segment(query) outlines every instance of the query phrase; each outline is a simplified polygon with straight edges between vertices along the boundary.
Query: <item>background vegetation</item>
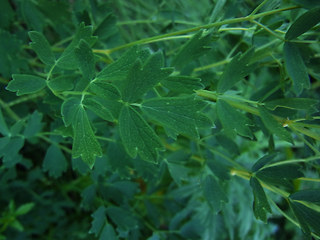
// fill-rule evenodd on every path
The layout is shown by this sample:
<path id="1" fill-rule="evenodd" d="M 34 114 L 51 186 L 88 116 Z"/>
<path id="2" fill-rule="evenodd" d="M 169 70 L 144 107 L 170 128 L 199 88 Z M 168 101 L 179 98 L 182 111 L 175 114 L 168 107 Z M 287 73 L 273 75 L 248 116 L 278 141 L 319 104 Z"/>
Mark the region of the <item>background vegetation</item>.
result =
<path id="1" fill-rule="evenodd" d="M 0 107 L 0 239 L 233 239 L 320 239 L 319 145 L 320 135 L 319 126 L 320 46 L 319 41 L 320 3 L 315 0 L 267 0 L 263 1 L 211 0 L 148 0 L 117 1 L 83 0 L 70 1 L 28 0 L 0 0 L 0 7 Z"/>

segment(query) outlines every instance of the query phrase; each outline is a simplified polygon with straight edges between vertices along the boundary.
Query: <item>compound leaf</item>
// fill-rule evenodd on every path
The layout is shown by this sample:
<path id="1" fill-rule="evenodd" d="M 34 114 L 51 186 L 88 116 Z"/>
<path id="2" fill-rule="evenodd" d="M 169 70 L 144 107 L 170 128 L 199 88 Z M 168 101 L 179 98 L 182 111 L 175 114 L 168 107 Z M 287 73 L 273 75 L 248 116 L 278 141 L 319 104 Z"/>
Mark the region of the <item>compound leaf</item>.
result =
<path id="1" fill-rule="evenodd" d="M 95 66 L 94 57 L 91 49 L 89 45 L 82 39 L 81 39 L 79 44 L 78 47 L 76 47 L 74 51 L 79 65 L 80 71 L 81 69 L 82 74 L 85 79 L 92 80 L 95 76 Z"/>
<path id="2" fill-rule="evenodd" d="M 120 113 L 119 122 L 120 137 L 127 153 L 134 159 L 138 154 L 143 160 L 153 162 L 157 162 L 158 154 L 157 149 L 161 149 L 163 148 L 159 138 L 154 132 L 152 128 L 148 124 L 135 109 L 130 106 L 123 106 Z"/>
<path id="3" fill-rule="evenodd" d="M 96 156 L 102 156 L 102 151 L 100 145 L 95 136 L 91 126 L 86 111 L 82 108 L 84 107 L 80 107 L 76 114 L 74 120 L 72 124 L 74 132 L 74 137 L 72 149 L 72 157 L 75 158 L 81 157 L 84 162 L 89 165 L 90 168 L 92 168 L 94 164 Z"/>
<path id="4" fill-rule="evenodd" d="M 266 196 L 264 191 L 260 183 L 255 177 L 251 177 L 250 180 L 250 184 L 252 188 L 254 196 L 254 201 L 253 206 L 254 214 L 256 218 L 261 220 L 264 222 L 268 221 L 267 220 L 267 212 L 271 213 L 272 212 Z"/>
<path id="5" fill-rule="evenodd" d="M 295 43 L 286 42 L 284 45 L 284 56 L 285 66 L 289 76 L 292 79 L 293 83 L 293 88 L 294 92 L 298 95 L 300 95 L 304 88 L 310 88 L 310 81 L 307 69 L 305 65 L 301 55 L 299 49 Z"/>
<path id="6" fill-rule="evenodd" d="M 288 30 L 285 35 L 285 39 L 287 40 L 291 40 L 296 38 L 302 34 L 306 32 L 318 23 L 320 22 L 320 7 L 316 7 L 308 11 L 303 14 L 292 24 Z"/>
<path id="7" fill-rule="evenodd" d="M 17 92 L 17 96 L 34 93 L 39 91 L 46 87 L 46 80 L 43 78 L 37 76 L 24 74 L 14 74 L 12 75 L 13 79 L 9 83 L 6 88 L 8 90 L 13 92 Z"/>
<path id="8" fill-rule="evenodd" d="M 106 208 L 107 214 L 114 223 L 122 230 L 131 230 L 138 227 L 137 222 L 137 221 L 132 215 L 132 213 L 127 210 L 126 209 L 114 206 L 113 206 Z"/>
<path id="9" fill-rule="evenodd" d="M 62 152 L 60 148 L 55 145 L 51 145 L 47 150 L 43 163 L 43 170 L 48 172 L 49 176 L 56 178 L 60 177 L 62 174 L 62 173 L 66 171 L 67 167 L 67 162 L 65 157 Z"/>
<path id="10" fill-rule="evenodd" d="M 227 134 L 232 136 L 234 131 L 236 131 L 239 135 L 251 138 L 252 140 L 253 136 L 253 135 L 249 127 L 251 124 L 250 120 L 243 114 L 238 111 L 231 106 L 225 101 L 220 99 L 217 103 L 217 113 L 221 123 L 224 129 Z"/>
<path id="11" fill-rule="evenodd" d="M 181 93 L 191 94 L 194 93 L 194 90 L 198 90 L 203 88 L 204 87 L 201 83 L 201 79 L 187 76 L 171 76 L 161 81 L 161 84 L 165 87 L 174 92 Z"/>
<path id="12" fill-rule="evenodd" d="M 143 112 L 147 114 L 151 118 L 159 122 L 177 134 L 184 134 L 191 137 L 199 138 L 198 127 L 209 126 L 211 125 L 211 121 L 199 112 L 206 106 L 206 103 L 197 99 L 192 96 L 186 97 L 176 97 L 158 98 L 147 100 L 142 103 L 142 108 Z"/>
<path id="13" fill-rule="evenodd" d="M 96 237 L 98 237 L 103 227 L 106 223 L 106 209 L 104 206 L 100 206 L 91 216 L 93 219 L 91 223 L 91 227 L 89 231 L 90 234 L 95 234 Z"/>
<path id="14" fill-rule="evenodd" d="M 239 81 L 254 69 L 255 65 L 249 65 L 251 58 L 254 54 L 254 48 L 252 48 L 242 54 L 239 53 L 235 56 L 233 58 L 226 68 L 218 83 L 217 88 L 217 92 L 219 93 L 223 93 L 228 90 L 232 87 Z"/>
<path id="15" fill-rule="evenodd" d="M 30 44 L 31 48 L 35 51 L 39 58 L 42 62 L 48 65 L 53 65 L 55 62 L 55 58 L 52 51 L 51 52 L 51 48 L 46 38 L 40 33 L 36 31 L 32 31 L 28 33 L 30 38 L 32 41 Z"/>
<path id="16" fill-rule="evenodd" d="M 127 77 L 121 85 L 120 89 L 122 93 L 122 97 L 124 101 L 129 102 L 134 102 L 139 99 L 149 90 L 162 80 L 166 78 L 172 73 L 173 69 L 171 68 L 163 68 L 164 61 L 163 56 L 161 52 L 158 52 L 151 55 L 142 66 L 141 60 L 137 60 L 131 68 L 129 72 Z"/>
<path id="17" fill-rule="evenodd" d="M 281 139 L 288 142 L 293 144 L 292 136 L 291 135 L 270 113 L 264 107 L 260 107 L 258 108 L 259 110 L 260 116 L 264 124 L 269 131 L 277 136 Z"/>
<path id="18" fill-rule="evenodd" d="M 172 67 L 173 65 L 176 69 L 180 70 L 189 63 L 189 62 L 194 60 L 205 54 L 211 48 L 207 46 L 211 41 L 211 36 L 208 34 L 204 33 L 204 31 L 199 31 L 198 33 L 194 34 L 194 36 L 184 44 L 180 51 L 176 54 L 172 61 Z"/>

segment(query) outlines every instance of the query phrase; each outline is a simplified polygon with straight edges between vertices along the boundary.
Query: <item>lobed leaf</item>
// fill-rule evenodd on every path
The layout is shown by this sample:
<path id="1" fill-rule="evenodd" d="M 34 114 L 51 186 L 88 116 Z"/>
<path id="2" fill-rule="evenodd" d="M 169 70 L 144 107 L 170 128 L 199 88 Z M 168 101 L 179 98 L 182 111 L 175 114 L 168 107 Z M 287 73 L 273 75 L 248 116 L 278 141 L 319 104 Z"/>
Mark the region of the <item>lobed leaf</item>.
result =
<path id="1" fill-rule="evenodd" d="M 89 45 L 82 39 L 81 39 L 79 44 L 78 47 L 75 48 L 74 52 L 79 65 L 80 70 L 82 74 L 85 79 L 92 80 L 95 76 L 95 66 L 94 57 L 91 49 Z"/>
<path id="2" fill-rule="evenodd" d="M 74 132 L 74 136 L 72 150 L 72 157 L 75 158 L 81 157 L 84 162 L 91 168 L 93 167 L 95 160 L 96 156 L 102 156 L 102 151 L 100 145 L 95 136 L 91 126 L 86 111 L 82 108 L 84 107 L 80 107 L 76 114 L 74 120 L 72 124 Z"/>
<path id="3" fill-rule="evenodd" d="M 54 91 L 58 91 L 59 92 L 71 90 L 74 88 L 75 79 L 80 77 L 76 74 L 70 75 L 66 74 L 52 79 L 47 83 L 49 88 Z"/>
<path id="4" fill-rule="evenodd" d="M 119 126 L 120 136 L 125 149 L 128 154 L 134 159 L 138 153 L 142 160 L 152 162 L 157 162 L 158 154 L 158 149 L 162 149 L 163 147 L 159 138 L 154 132 L 152 128 L 148 124 L 135 109 L 130 106 L 123 106 L 120 113 L 119 122 Z"/>
<path id="5" fill-rule="evenodd" d="M 89 87 L 89 91 L 102 98 L 108 100 L 112 100 L 114 101 L 119 100 L 121 99 L 121 95 L 120 92 L 117 87 L 111 84 L 104 81 L 103 81 L 96 80 L 91 82 Z"/>
<path id="6" fill-rule="evenodd" d="M 115 119 L 112 114 L 110 110 L 105 106 L 103 105 L 93 97 L 85 97 L 83 103 L 85 106 L 86 107 L 92 111 L 98 116 L 107 121 L 113 122 Z"/>
<path id="7" fill-rule="evenodd" d="M 238 133 L 239 135 L 251 138 L 252 140 L 253 136 L 253 135 L 249 127 L 249 125 L 253 125 L 252 124 L 248 118 L 243 114 L 238 111 L 228 104 L 226 101 L 219 99 L 217 102 L 217 114 L 224 129 L 227 135 L 233 136 L 234 131 Z"/>
<path id="8" fill-rule="evenodd" d="M 29 117 L 27 124 L 23 133 L 23 134 L 25 138 L 29 138 L 34 137 L 37 133 L 41 131 L 43 125 L 41 122 L 43 115 L 37 111 L 34 111 Z"/>
<path id="9" fill-rule="evenodd" d="M 284 45 L 284 56 L 285 66 L 288 74 L 291 79 L 292 79 L 293 83 L 293 89 L 296 94 L 299 95 L 302 93 L 303 89 L 309 89 L 310 87 L 310 81 L 307 69 L 305 65 L 299 50 L 296 44 L 294 43 L 286 42 Z"/>
<path id="10" fill-rule="evenodd" d="M 171 65 L 177 69 L 180 70 L 184 67 L 190 62 L 198 58 L 206 53 L 211 48 L 207 46 L 211 41 L 211 36 L 208 34 L 204 33 L 204 31 L 199 31 L 199 32 L 193 35 L 191 39 L 190 39 L 183 45 L 181 49 L 174 57 Z"/>
<path id="11" fill-rule="evenodd" d="M 251 177 L 250 180 L 250 185 L 253 191 L 254 196 L 254 200 L 253 207 L 254 214 L 256 218 L 261 220 L 266 223 L 267 221 L 267 212 L 271 213 L 272 212 L 266 196 L 264 190 L 261 185 L 259 181 L 255 177 Z"/>
<path id="12" fill-rule="evenodd" d="M 49 176 L 56 178 L 60 177 L 64 171 L 65 172 L 67 169 L 67 162 L 65 157 L 60 148 L 53 144 L 47 149 L 46 153 L 42 166 L 44 171 L 48 171 Z"/>
<path id="13" fill-rule="evenodd" d="M 292 136 L 291 135 L 270 113 L 263 107 L 258 107 L 260 115 L 261 118 L 263 123 L 269 131 L 277 136 L 281 139 L 288 142 L 293 144 Z"/>
<path id="14" fill-rule="evenodd" d="M 95 234 L 96 237 L 98 237 L 102 229 L 106 223 L 106 209 L 104 206 L 100 206 L 91 216 L 93 219 L 91 223 L 91 227 L 89 231 L 90 234 Z"/>
<path id="15" fill-rule="evenodd" d="M 13 79 L 9 83 L 6 88 L 8 90 L 13 92 L 17 92 L 17 96 L 34 93 L 39 91 L 46 87 L 46 80 L 43 78 L 37 76 L 24 74 L 14 74 L 12 75 Z"/>
<path id="16" fill-rule="evenodd" d="M 274 110 L 279 107 L 287 108 L 290 109 L 305 110 L 309 110 L 314 108 L 314 104 L 315 105 L 319 102 L 317 99 L 305 98 L 285 98 L 281 99 L 278 99 L 265 102 L 265 107 L 270 108 L 268 109 Z"/>
<path id="17" fill-rule="evenodd" d="M 61 107 L 61 114 L 63 118 L 63 121 L 66 127 L 70 125 L 74 122 L 78 111 L 79 111 L 81 99 L 78 97 L 73 97 L 66 99 L 63 103 Z"/>
<path id="18" fill-rule="evenodd" d="M 261 158 L 252 166 L 252 170 L 253 172 L 257 172 L 259 169 L 263 167 L 270 162 L 276 157 L 276 154 L 270 154 L 266 155 Z"/>
<path id="19" fill-rule="evenodd" d="M 142 111 L 146 114 L 151 118 L 168 128 L 172 131 L 177 134 L 184 134 L 191 137 L 195 138 L 199 138 L 198 128 L 203 127 L 207 127 L 212 125 L 209 119 L 204 116 L 200 111 L 206 106 L 205 102 L 194 98 L 193 96 L 189 96 L 185 97 L 178 97 L 156 98 L 144 101 L 142 104 Z"/>
<path id="20" fill-rule="evenodd" d="M 49 65 L 53 65 L 55 62 L 55 57 L 52 51 L 50 45 L 45 37 L 40 33 L 36 31 L 32 31 L 28 33 L 30 38 L 32 41 L 30 44 L 31 48 L 35 51 L 41 61 L 45 64 Z"/>
<path id="21" fill-rule="evenodd" d="M 194 90 L 198 90 L 204 88 L 204 87 L 201 83 L 201 79 L 187 76 L 171 76 L 161 81 L 161 84 L 165 87 L 174 92 L 181 93 L 191 94 L 194 93 Z"/>
<path id="22" fill-rule="evenodd" d="M 117 225 L 117 227 L 123 230 L 131 230 L 138 227 L 137 222 L 137 221 L 132 215 L 129 211 L 123 208 L 118 207 L 114 206 L 111 206 L 106 209 L 108 217 Z"/>
<path id="23" fill-rule="evenodd" d="M 285 39 L 288 40 L 292 40 L 296 38 L 302 34 L 306 32 L 318 23 L 320 22 L 320 7 L 316 7 L 316 8 L 311 9 L 303 14 L 298 18 L 296 20 L 290 27 L 286 33 L 285 35 Z"/>

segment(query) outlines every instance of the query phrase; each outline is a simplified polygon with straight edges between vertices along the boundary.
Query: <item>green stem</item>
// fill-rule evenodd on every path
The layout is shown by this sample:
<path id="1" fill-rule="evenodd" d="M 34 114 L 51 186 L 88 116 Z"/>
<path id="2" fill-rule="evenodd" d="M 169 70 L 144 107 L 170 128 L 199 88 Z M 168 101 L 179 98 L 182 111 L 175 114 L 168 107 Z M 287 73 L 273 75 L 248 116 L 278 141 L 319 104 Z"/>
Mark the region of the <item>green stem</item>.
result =
<path id="1" fill-rule="evenodd" d="M 0 99 L 0 104 L 5 111 L 7 112 L 10 117 L 16 121 L 19 121 L 21 118 L 7 105 L 9 104 L 7 104 Z"/>
<path id="2" fill-rule="evenodd" d="M 299 163 L 303 162 L 304 163 L 312 161 L 319 160 L 320 158 L 320 157 L 318 154 L 317 156 L 313 156 L 308 158 L 302 159 L 292 159 L 278 162 L 270 164 L 263 166 L 260 170 L 264 169 L 265 168 L 273 167 L 278 166 L 289 164 Z"/>
<path id="3" fill-rule="evenodd" d="M 22 103 L 39 97 L 43 97 L 45 94 L 44 90 L 43 92 L 42 90 L 41 92 L 34 94 L 22 97 L 19 98 L 8 103 L 6 104 L 10 107 L 14 106 L 15 105 L 21 104 Z"/>

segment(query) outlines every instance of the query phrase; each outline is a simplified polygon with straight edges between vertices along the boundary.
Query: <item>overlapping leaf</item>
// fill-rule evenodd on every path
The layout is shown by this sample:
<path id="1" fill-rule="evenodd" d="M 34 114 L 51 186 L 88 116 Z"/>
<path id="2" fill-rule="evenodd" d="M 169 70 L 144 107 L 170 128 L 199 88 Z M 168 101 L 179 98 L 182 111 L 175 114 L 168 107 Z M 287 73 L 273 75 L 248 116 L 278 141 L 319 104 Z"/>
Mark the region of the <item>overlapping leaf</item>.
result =
<path id="1" fill-rule="evenodd" d="M 88 80 L 92 80 L 95 76 L 95 68 L 94 57 L 91 49 L 89 45 L 82 39 L 81 39 L 79 44 L 78 47 L 76 47 L 74 51 L 76 59 L 77 59 L 79 66 L 80 69 L 84 78 Z"/>
<path id="2" fill-rule="evenodd" d="M 194 90 L 198 90 L 203 88 L 204 87 L 201 83 L 201 79 L 187 76 L 171 76 L 161 81 L 161 84 L 173 92 L 190 94 L 194 93 Z"/>
<path id="3" fill-rule="evenodd" d="M 196 99 L 192 96 L 188 96 L 186 97 L 178 97 L 158 98 L 147 100 L 143 102 L 142 107 L 143 112 L 147 114 L 151 118 L 160 123 L 164 126 L 168 128 L 172 131 L 177 134 L 184 134 L 191 137 L 199 138 L 198 128 L 205 127 L 210 127 L 211 123 L 209 119 L 200 112 L 206 105 L 206 103 L 200 100 Z"/>
<path id="4" fill-rule="evenodd" d="M 30 44 L 31 48 L 36 52 L 40 60 L 44 63 L 48 65 L 53 65 L 55 61 L 55 58 L 50 46 L 46 38 L 40 33 L 35 31 L 31 31 L 30 33 L 29 31 L 29 36 L 32 41 Z"/>

